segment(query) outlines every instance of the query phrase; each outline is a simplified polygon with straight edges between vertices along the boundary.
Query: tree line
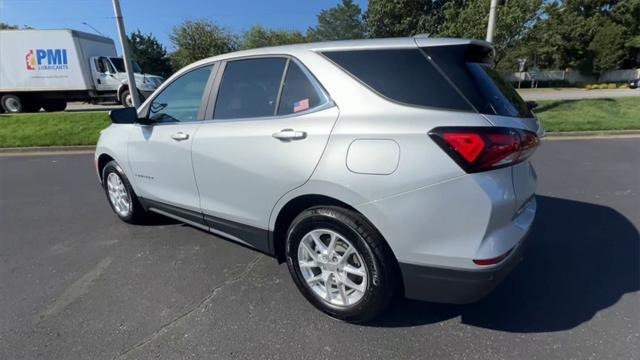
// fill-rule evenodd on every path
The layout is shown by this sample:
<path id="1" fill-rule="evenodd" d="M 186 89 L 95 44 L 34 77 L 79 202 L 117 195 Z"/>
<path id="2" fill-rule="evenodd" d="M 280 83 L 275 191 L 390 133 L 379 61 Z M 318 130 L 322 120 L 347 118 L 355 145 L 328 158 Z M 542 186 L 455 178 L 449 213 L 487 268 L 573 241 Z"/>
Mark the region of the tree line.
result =
<path id="1" fill-rule="evenodd" d="M 351 0 L 343 0 L 335 6 L 321 11 L 317 16 L 317 24 L 304 31 L 266 28 L 257 24 L 239 35 L 227 28 L 207 19 L 187 20 L 172 29 L 170 36 L 174 51 L 170 52 L 152 35 L 137 31 L 129 35 L 129 41 L 135 57 L 145 71 L 166 76 L 178 69 L 200 59 L 242 49 L 317 41 L 410 36 L 423 33 L 436 37 L 457 37 L 484 39 L 487 25 L 490 0 L 369 0 L 365 12 Z M 500 0 L 494 44 L 496 50 L 495 65 L 501 71 L 517 71 L 519 59 L 526 59 L 528 65 L 543 69 L 575 69 L 587 74 L 597 74 L 607 70 L 640 67 L 640 0 Z"/>

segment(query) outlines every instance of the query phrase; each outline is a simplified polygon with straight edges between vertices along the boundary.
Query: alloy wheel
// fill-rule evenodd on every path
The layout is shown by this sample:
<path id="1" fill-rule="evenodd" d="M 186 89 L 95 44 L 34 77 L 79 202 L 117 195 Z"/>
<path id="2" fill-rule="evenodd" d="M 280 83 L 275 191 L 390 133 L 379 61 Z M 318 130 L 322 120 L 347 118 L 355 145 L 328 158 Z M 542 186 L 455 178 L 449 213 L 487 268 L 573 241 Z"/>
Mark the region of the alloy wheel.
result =
<path id="1" fill-rule="evenodd" d="M 126 217 L 130 214 L 132 207 L 132 203 L 131 198 L 122 180 L 118 174 L 112 171 L 107 177 L 107 188 L 109 199 L 116 213 L 122 217 Z"/>
<path id="2" fill-rule="evenodd" d="M 325 229 L 316 229 L 306 234 L 299 243 L 298 250 L 298 266 L 306 284 L 317 297 L 332 305 L 344 307 L 351 306 L 357 303 L 363 298 L 368 286 L 368 272 L 362 257 L 355 247 L 343 236 L 331 230 Z"/>

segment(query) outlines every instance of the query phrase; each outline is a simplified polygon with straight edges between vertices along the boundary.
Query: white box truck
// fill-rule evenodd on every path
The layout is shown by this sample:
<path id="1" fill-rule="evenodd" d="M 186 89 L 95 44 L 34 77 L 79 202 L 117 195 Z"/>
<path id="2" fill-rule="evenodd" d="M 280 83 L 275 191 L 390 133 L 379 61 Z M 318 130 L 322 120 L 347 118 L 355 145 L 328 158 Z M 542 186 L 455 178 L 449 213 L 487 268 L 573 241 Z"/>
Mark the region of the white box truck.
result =
<path id="1" fill-rule="evenodd" d="M 0 30 L 0 111 L 11 112 L 35 112 L 42 108 L 46 111 L 63 111 L 68 101 L 81 101 L 94 103 L 119 102 L 126 106 L 131 106 L 131 98 L 123 60 L 117 56 L 115 45 L 112 39 L 78 31 L 65 29 L 59 30 Z M 134 63 L 136 86 L 143 99 L 151 94 L 164 80 L 159 76 L 144 74 L 138 65 Z"/>

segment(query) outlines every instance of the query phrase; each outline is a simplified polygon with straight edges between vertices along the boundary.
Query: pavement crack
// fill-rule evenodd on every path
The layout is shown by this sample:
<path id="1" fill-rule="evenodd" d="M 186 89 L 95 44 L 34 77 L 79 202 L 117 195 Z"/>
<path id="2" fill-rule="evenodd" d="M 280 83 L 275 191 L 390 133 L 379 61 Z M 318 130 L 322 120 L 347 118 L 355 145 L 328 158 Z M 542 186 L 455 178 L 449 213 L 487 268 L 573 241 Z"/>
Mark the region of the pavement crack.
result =
<path id="1" fill-rule="evenodd" d="M 44 320 L 61 312 L 65 308 L 77 299 L 87 293 L 89 289 L 111 263 L 113 259 L 111 257 L 107 257 L 102 260 L 91 270 L 85 274 L 69 286 L 45 311 L 40 315 L 40 319 Z"/>
<path id="2" fill-rule="evenodd" d="M 157 330 L 130 348 L 120 353 L 115 359 L 122 359 L 132 352 L 142 348 L 149 343 L 168 332 L 172 328 L 186 318 L 195 312 L 200 309 L 205 309 L 210 301 L 213 300 L 222 289 L 227 286 L 243 280 L 251 271 L 263 256 L 260 254 L 255 257 L 247 264 L 242 272 L 236 276 L 225 281 L 211 290 L 209 294 L 204 298 L 195 306 L 181 314 L 172 320 L 164 324 Z"/>

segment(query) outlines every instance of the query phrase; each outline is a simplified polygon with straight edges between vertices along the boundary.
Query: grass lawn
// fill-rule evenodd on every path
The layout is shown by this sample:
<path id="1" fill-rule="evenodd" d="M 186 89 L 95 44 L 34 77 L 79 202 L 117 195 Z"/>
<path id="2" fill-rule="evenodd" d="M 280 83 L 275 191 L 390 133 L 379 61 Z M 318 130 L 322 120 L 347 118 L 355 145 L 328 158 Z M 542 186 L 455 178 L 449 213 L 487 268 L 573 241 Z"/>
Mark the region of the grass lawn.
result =
<path id="1" fill-rule="evenodd" d="M 546 130 L 550 132 L 573 131 L 606 130 L 640 129 L 640 97 L 623 97 L 619 98 L 590 99 L 578 100 L 538 101 L 539 106 L 534 110 Z"/>
<path id="2" fill-rule="evenodd" d="M 95 111 L 93 112 L 70 112 L 19 114 L 12 115 L 0 114 L 0 147 L 56 146 L 73 145 L 94 145 L 98 139 L 99 131 L 110 124 L 107 112 Z M 640 129 L 640 98 L 636 97 L 619 98 L 548 101 L 539 101 L 539 106 L 535 111 L 547 131 L 552 132 L 573 131 L 606 130 Z"/>
<path id="3" fill-rule="evenodd" d="M 0 114 L 0 147 L 56 146 L 71 145 L 96 145 L 100 130 L 109 126 L 110 122 L 107 112 L 95 111 L 93 112 L 69 112 L 47 113 L 14 114 L 10 115 Z"/>

